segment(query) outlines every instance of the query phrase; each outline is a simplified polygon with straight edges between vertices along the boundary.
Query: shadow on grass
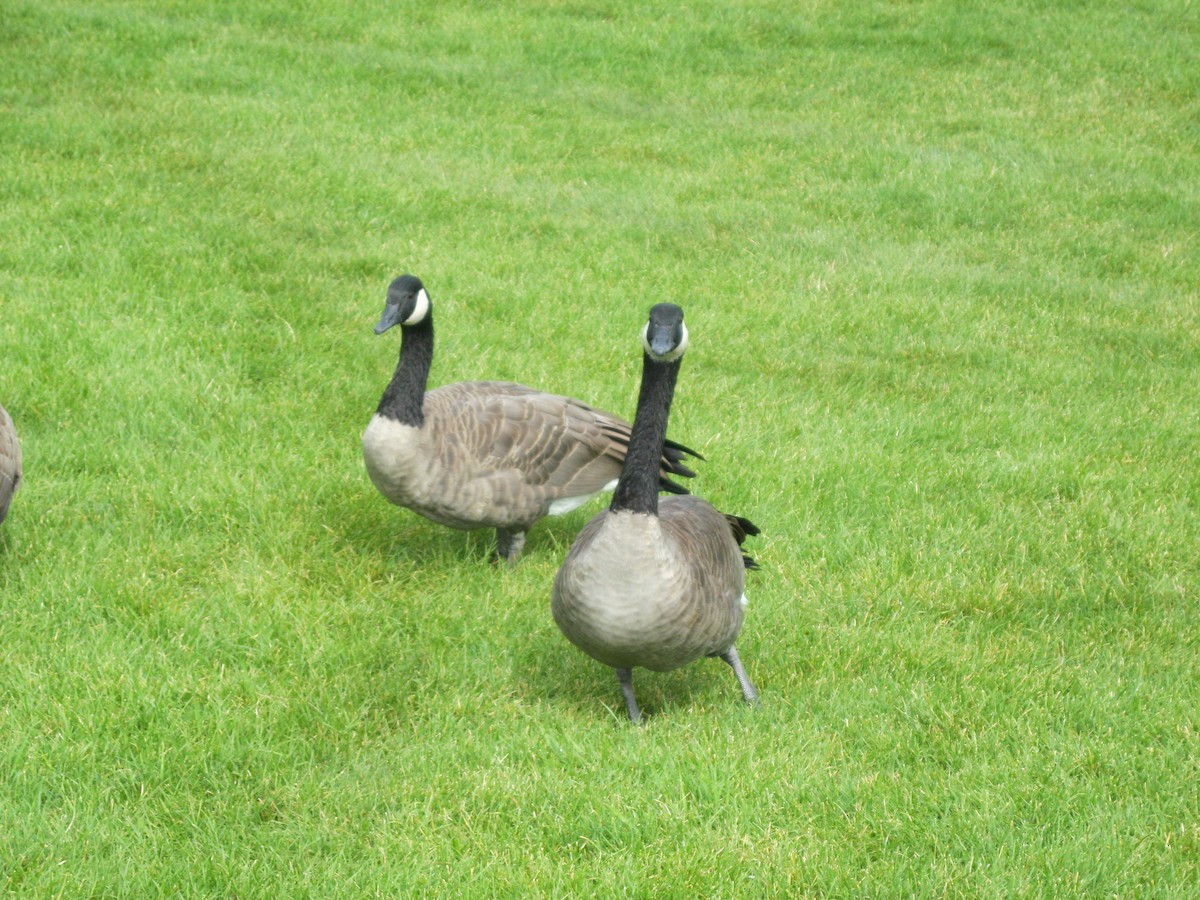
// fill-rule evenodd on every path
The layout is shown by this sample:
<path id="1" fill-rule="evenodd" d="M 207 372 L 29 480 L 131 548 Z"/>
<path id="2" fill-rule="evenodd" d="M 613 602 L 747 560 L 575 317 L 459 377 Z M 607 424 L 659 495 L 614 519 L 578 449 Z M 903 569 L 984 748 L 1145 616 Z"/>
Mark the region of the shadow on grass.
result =
<path id="1" fill-rule="evenodd" d="M 345 503 L 334 501 L 326 511 L 328 521 L 338 523 L 329 527 L 340 548 L 352 550 L 357 555 L 376 556 L 383 560 L 433 567 L 462 564 L 489 560 L 494 546 L 494 532 L 490 529 L 466 532 L 440 526 L 408 510 L 388 505 L 362 502 Z"/>
<path id="2" fill-rule="evenodd" d="M 521 560 L 513 571 L 490 565 L 495 533 L 490 529 L 464 532 L 437 525 L 407 510 L 368 502 L 334 500 L 325 513 L 340 525 L 332 530 L 340 549 L 364 558 L 376 558 L 374 565 L 386 569 L 408 569 L 417 582 L 449 575 L 476 574 L 492 598 L 486 602 L 514 604 L 514 609 L 497 610 L 494 625 L 506 633 L 492 635 L 509 667 L 508 687 L 534 708 L 548 704 L 559 715 L 627 726 L 628 720 L 614 670 L 594 660 L 571 645 L 555 626 L 549 609 L 553 578 L 581 527 L 590 518 L 585 514 L 542 520 L 530 531 Z M 680 717 L 725 715 L 741 704 L 741 694 L 731 670 L 719 660 L 704 659 L 666 674 L 637 668 L 634 678 L 639 703 L 648 721 Z M 465 599 L 460 609 L 443 608 L 436 620 L 424 620 L 413 638 L 427 644 L 475 640 L 471 603 Z"/>
<path id="3" fill-rule="evenodd" d="M 514 687 L 532 703 L 545 702 L 559 714 L 593 719 L 598 723 L 607 719 L 623 725 L 630 724 L 614 670 L 596 661 L 577 649 L 554 627 L 532 636 L 513 660 Z M 703 659 L 665 674 L 638 668 L 634 670 L 634 685 L 639 705 L 648 722 L 694 716 L 722 716 L 744 705 L 739 687 L 728 665 L 717 659 Z"/>
<path id="4" fill-rule="evenodd" d="M 325 509 L 326 521 L 339 524 L 328 526 L 341 543 L 363 554 L 377 554 L 382 558 L 400 560 L 432 566 L 482 562 L 491 562 L 496 543 L 494 529 L 490 528 L 462 531 L 439 525 L 409 510 L 384 503 L 376 504 L 355 499 L 352 503 L 336 498 Z M 528 533 L 518 567 L 527 561 L 550 561 L 556 570 L 589 517 L 581 514 L 560 518 L 548 517 L 538 522 Z"/>

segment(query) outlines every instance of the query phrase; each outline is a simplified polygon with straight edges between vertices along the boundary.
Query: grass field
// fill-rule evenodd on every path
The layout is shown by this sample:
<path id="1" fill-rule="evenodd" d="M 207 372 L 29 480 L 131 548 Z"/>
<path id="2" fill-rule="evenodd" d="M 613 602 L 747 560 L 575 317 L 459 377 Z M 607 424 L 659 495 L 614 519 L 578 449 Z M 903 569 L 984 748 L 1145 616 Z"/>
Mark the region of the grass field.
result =
<path id="1" fill-rule="evenodd" d="M 18 422 L 27 478 L 0 533 L 0 888 L 20 896 L 1195 896 L 1200 889 L 1200 136 L 1200 11 L 1193 2 L 649 2 L 554 0 L 535 4 L 3 0 L 0 26 L 0 400 Z M 389 279 L 406 270 L 423 277 L 436 304 L 439 340 L 432 382 L 508 377 L 632 415 L 640 364 L 637 333 L 652 302 L 681 303 L 692 329 L 670 433 L 706 454 L 694 492 L 761 525 L 741 653 L 764 698 L 750 710 L 719 661 L 637 679 L 648 727 L 629 727 L 613 674 L 570 647 L 549 617 L 550 582 L 575 533 L 602 502 L 538 526 L 513 572 L 488 566 L 491 535 L 450 532 L 384 502 L 365 477 L 358 440 L 396 361 L 397 335 L 372 335 Z"/>

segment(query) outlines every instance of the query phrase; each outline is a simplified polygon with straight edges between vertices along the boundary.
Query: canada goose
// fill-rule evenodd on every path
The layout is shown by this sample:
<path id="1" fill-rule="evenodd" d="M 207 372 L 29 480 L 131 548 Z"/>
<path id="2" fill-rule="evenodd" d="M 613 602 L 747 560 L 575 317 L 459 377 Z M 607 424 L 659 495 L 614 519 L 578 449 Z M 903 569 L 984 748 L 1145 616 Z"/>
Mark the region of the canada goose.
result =
<path id="1" fill-rule="evenodd" d="M 22 454 L 13 422 L 4 407 L 0 405 L 0 524 L 5 520 L 13 496 L 20 484 L 22 476 Z"/>
<path id="2" fill-rule="evenodd" d="M 397 369 L 363 435 L 364 460 L 371 480 L 387 499 L 442 525 L 459 529 L 496 528 L 496 558 L 515 565 L 529 528 L 542 516 L 566 513 L 604 490 L 613 490 L 620 475 L 630 437 L 630 425 L 618 417 L 571 399 L 512 383 L 482 381 L 454 383 L 426 392 L 434 342 L 432 304 L 421 280 L 406 274 L 392 281 L 376 335 L 399 324 L 403 335 Z M 695 475 L 683 463 L 684 455 L 702 456 L 678 443 L 660 441 L 654 481 L 657 489 L 686 494 L 687 490 L 667 477 Z"/>
<path id="3" fill-rule="evenodd" d="M 641 724 L 641 715 L 632 686 L 633 666 L 666 672 L 708 655 L 721 658 L 733 669 L 747 703 L 758 698 L 733 645 L 743 623 L 745 569 L 758 566 L 739 549 L 747 534 L 759 534 L 759 529 L 746 519 L 722 514 L 704 500 L 692 496 L 657 499 L 655 447 L 663 440 L 681 359 L 689 341 L 681 308 L 672 304 L 654 305 L 642 334 L 643 372 L 637 409 L 624 468 L 609 508 L 598 514 L 581 530 L 554 580 L 552 604 L 553 617 L 565 636 L 588 655 L 615 669 L 631 721 Z"/>

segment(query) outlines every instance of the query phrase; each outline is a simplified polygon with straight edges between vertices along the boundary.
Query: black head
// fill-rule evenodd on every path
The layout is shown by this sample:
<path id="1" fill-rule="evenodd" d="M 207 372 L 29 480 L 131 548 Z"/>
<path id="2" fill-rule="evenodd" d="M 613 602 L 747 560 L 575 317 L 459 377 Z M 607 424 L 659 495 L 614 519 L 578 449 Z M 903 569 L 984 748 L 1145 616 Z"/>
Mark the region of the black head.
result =
<path id="1" fill-rule="evenodd" d="M 382 334 L 395 325 L 410 326 L 419 324 L 428 318 L 431 306 L 428 295 L 420 279 L 412 275 L 406 274 L 396 278 L 389 286 L 384 312 L 379 322 L 375 327 L 375 334 Z"/>
<path id="2" fill-rule="evenodd" d="M 675 304 L 663 303 L 654 306 L 650 311 L 649 319 L 642 333 L 642 342 L 646 353 L 654 360 L 660 362 L 671 362 L 681 357 L 688 346 L 688 331 L 684 323 L 683 310 Z"/>

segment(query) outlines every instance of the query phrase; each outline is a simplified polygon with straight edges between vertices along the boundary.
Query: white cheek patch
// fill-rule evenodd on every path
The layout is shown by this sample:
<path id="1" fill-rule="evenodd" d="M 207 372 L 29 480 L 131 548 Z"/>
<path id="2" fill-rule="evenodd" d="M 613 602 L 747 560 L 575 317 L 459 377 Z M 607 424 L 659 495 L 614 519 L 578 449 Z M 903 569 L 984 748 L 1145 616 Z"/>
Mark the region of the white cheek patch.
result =
<path id="1" fill-rule="evenodd" d="M 407 325 L 414 325 L 424 320 L 428 313 L 430 306 L 430 302 L 427 293 L 423 287 L 418 291 L 417 300 L 413 313 L 405 320 L 400 324 Z"/>
<path id="2" fill-rule="evenodd" d="M 681 338 L 676 347 L 664 355 L 658 355 L 652 351 L 647 338 L 649 326 L 648 321 L 641 331 L 641 340 L 644 350 L 654 359 L 660 362 L 671 362 L 682 356 L 687 349 L 689 338 L 686 324 L 681 322 Z"/>
<path id="3" fill-rule="evenodd" d="M 672 361 L 683 355 L 688 346 L 689 340 L 689 336 L 686 324 L 681 322 L 681 338 L 676 348 L 666 357 L 666 361 Z"/>

